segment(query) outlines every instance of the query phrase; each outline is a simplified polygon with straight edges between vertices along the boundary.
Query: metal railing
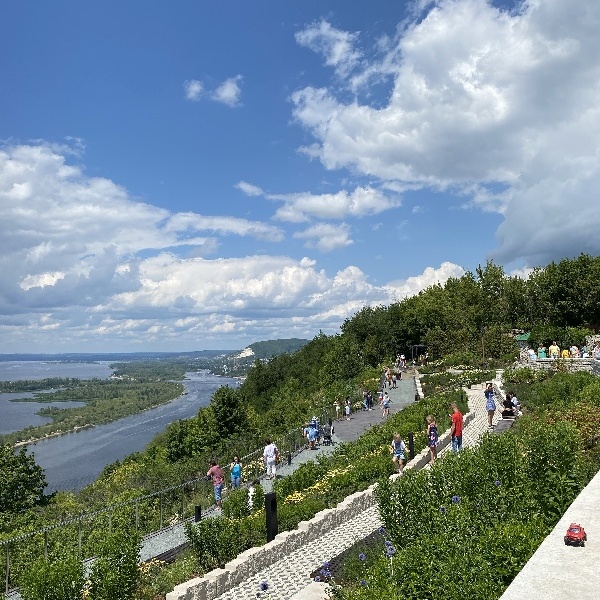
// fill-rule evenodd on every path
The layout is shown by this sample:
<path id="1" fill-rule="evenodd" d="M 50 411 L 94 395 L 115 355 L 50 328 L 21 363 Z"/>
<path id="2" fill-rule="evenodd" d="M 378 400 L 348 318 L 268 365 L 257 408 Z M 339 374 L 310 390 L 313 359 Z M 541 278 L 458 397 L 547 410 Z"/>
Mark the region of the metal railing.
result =
<path id="1" fill-rule="evenodd" d="M 142 495 L 89 512 L 61 520 L 49 526 L 0 541 L 4 548 L 5 560 L 0 572 L 4 577 L 6 594 L 8 595 L 18 574 L 36 559 L 42 557 L 47 558 L 55 547 L 60 547 L 62 551 L 72 550 L 82 560 L 93 556 L 93 549 L 100 536 L 112 533 L 113 528 L 139 531 L 149 538 L 159 534 L 164 528 L 194 517 L 198 506 L 203 514 L 214 502 L 212 484 L 202 476 L 148 494 Z M 305 445 L 301 426 L 273 440 L 280 450 L 280 462 L 290 461 Z M 263 451 L 261 447 L 241 457 L 244 482 L 250 482 L 264 476 Z M 317 412 L 322 424 L 333 418 L 333 407 Z"/>

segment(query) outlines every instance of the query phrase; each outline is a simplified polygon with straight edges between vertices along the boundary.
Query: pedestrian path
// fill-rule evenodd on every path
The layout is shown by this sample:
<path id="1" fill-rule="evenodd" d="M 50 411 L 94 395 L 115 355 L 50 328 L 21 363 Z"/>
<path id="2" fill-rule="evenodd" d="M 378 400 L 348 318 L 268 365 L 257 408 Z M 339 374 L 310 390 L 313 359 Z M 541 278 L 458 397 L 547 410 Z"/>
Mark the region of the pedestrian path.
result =
<path id="1" fill-rule="evenodd" d="M 349 520 L 298 550 L 289 554 L 218 596 L 218 600 L 236 600 L 255 599 L 261 583 L 267 581 L 269 586 L 267 597 L 271 600 L 324 600 L 328 598 L 327 584 L 314 582 L 310 577 L 324 562 L 333 560 L 343 552 L 378 529 L 382 524 L 379 515 L 377 505 L 373 505 L 357 516 Z M 479 443 L 480 436 L 488 431 L 487 413 L 485 409 L 484 386 L 480 385 L 467 390 L 469 412 L 473 413 L 463 433 L 463 447 L 473 446 Z M 388 390 L 392 401 L 392 412 L 396 412 L 409 402 L 405 381 L 402 388 Z M 368 411 L 363 421 L 381 422 L 381 413 L 377 411 Z M 414 402 L 414 384 L 410 402 Z M 450 451 L 447 446 L 440 454 Z M 358 422 L 361 415 L 355 415 Z M 339 432 L 345 432 L 340 425 Z"/>
<path id="2" fill-rule="evenodd" d="M 334 422 L 335 433 L 333 437 L 333 445 L 327 446 L 322 444 L 314 450 L 304 450 L 294 457 L 290 465 L 285 463 L 279 467 L 277 473 L 278 477 L 283 477 L 290 474 L 302 464 L 315 459 L 320 454 L 332 454 L 339 443 L 355 441 L 371 427 L 383 422 L 381 409 L 377 404 L 376 398 L 373 410 L 356 410 L 351 413 L 349 421 L 345 416 Z M 405 374 L 401 380 L 397 382 L 397 388 L 385 388 L 389 395 L 391 401 L 390 406 L 390 415 L 395 414 L 414 402 L 416 390 L 414 378 Z M 261 484 L 265 492 L 271 492 L 273 481 L 262 477 Z"/>
<path id="3" fill-rule="evenodd" d="M 278 468 L 277 478 L 285 477 L 297 469 L 303 463 L 316 460 L 317 456 L 321 454 L 327 455 L 333 453 L 339 443 L 354 441 L 372 426 L 382 422 L 381 410 L 375 402 L 374 410 L 368 411 L 360 410 L 352 412 L 349 421 L 344 417 L 334 423 L 335 431 L 333 438 L 333 445 L 328 446 L 321 444 L 313 450 L 303 450 L 292 458 L 291 465 L 284 461 Z M 140 557 L 142 561 L 147 561 L 165 554 L 187 543 L 187 537 L 185 531 L 185 523 L 179 522 L 144 537 L 141 548 Z M 397 384 L 397 388 L 386 388 L 391 400 L 390 409 L 390 414 L 395 414 L 408 405 L 414 402 L 416 390 L 414 378 L 406 374 Z M 273 481 L 263 476 L 260 481 L 265 493 L 272 491 Z M 214 516 L 217 513 L 213 507 L 203 512 L 203 518 Z"/>

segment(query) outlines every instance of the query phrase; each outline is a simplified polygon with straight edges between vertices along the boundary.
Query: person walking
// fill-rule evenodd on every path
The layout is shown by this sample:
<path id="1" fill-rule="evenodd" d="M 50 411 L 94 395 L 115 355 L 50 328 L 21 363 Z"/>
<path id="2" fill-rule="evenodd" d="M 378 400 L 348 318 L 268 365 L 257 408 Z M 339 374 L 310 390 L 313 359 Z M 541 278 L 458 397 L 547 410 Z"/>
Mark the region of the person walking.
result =
<path id="1" fill-rule="evenodd" d="M 335 408 L 335 413 L 336 421 L 340 421 L 341 406 L 338 398 L 336 398 L 333 404 L 334 410 Z"/>
<path id="2" fill-rule="evenodd" d="M 276 466 L 279 456 L 279 452 L 277 446 L 268 438 L 263 452 L 263 457 L 266 469 L 266 475 L 268 479 L 272 479 L 276 477 Z"/>
<path id="3" fill-rule="evenodd" d="M 494 429 L 493 421 L 493 417 L 496 411 L 495 394 L 492 383 L 491 382 L 487 384 L 484 394 L 486 401 L 486 409 L 488 417 L 488 429 Z"/>
<path id="4" fill-rule="evenodd" d="M 221 509 L 222 503 L 222 493 L 224 484 L 224 480 L 223 471 L 216 461 L 211 461 L 209 470 L 207 472 L 206 477 L 212 479 L 213 486 L 214 496 L 216 503 L 218 509 Z"/>
<path id="5" fill-rule="evenodd" d="M 389 416 L 390 412 L 390 404 L 391 400 L 387 391 L 386 391 L 383 396 L 382 401 L 382 418 L 385 418 Z"/>
<path id="6" fill-rule="evenodd" d="M 452 451 L 457 454 L 462 448 L 463 420 L 463 416 L 456 403 L 451 403 L 452 412 L 450 416 L 452 422 L 451 427 Z"/>
<path id="7" fill-rule="evenodd" d="M 348 397 L 346 397 L 345 402 L 345 410 L 346 420 L 350 420 L 351 409 L 351 405 L 350 398 Z"/>
<path id="8" fill-rule="evenodd" d="M 231 483 L 232 489 L 237 489 L 241 486 L 242 466 L 239 456 L 235 454 L 233 461 L 230 465 L 230 469 Z"/>
<path id="9" fill-rule="evenodd" d="M 405 444 L 397 432 L 393 434 L 393 438 L 390 446 L 392 454 L 392 461 L 396 468 L 398 474 L 402 475 L 404 467 L 406 463 L 405 456 L 406 448 Z"/>
<path id="10" fill-rule="evenodd" d="M 437 457 L 437 453 L 438 439 L 439 439 L 437 427 L 434 416 L 429 414 L 426 418 L 427 422 L 427 434 L 428 444 L 430 455 L 430 464 L 434 464 Z"/>

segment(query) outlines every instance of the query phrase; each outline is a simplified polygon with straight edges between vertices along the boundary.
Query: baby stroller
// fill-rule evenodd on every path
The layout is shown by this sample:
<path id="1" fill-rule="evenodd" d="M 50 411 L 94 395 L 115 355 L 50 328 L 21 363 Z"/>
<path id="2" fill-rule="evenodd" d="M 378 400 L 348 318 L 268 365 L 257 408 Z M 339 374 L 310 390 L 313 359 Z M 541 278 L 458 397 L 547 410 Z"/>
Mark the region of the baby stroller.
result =
<path id="1" fill-rule="evenodd" d="M 333 444 L 332 436 L 334 432 L 334 428 L 333 424 L 329 424 L 331 425 L 325 426 L 320 428 L 320 437 L 324 446 L 329 446 Z"/>

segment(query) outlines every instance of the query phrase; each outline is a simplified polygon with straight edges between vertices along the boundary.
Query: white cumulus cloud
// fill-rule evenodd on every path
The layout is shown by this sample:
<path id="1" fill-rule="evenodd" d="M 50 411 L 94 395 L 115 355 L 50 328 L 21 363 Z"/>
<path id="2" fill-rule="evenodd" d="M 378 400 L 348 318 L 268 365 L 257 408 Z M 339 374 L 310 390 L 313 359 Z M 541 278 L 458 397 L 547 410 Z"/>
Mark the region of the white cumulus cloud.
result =
<path id="1" fill-rule="evenodd" d="M 229 78 L 219 85 L 213 92 L 211 97 L 214 100 L 232 107 L 238 106 L 240 103 L 241 89 L 241 83 L 244 78 L 240 75 Z"/>
<path id="2" fill-rule="evenodd" d="M 293 234 L 294 238 L 306 240 L 305 246 L 311 248 L 316 248 L 323 252 L 327 252 L 350 245 L 354 242 L 349 238 L 350 230 L 349 226 L 344 223 L 338 225 L 334 225 L 326 223 L 317 223 L 304 230 Z"/>
<path id="3" fill-rule="evenodd" d="M 472 207 L 503 213 L 505 219 L 498 232 L 499 247 L 494 257 L 505 262 L 522 259 L 534 264 L 584 251 L 600 253 L 600 211 L 596 210 L 596 195 L 600 178 L 600 115 L 598 90 L 600 86 L 600 4 L 595 0 L 581 0 L 576 7 L 567 0 L 532 0 L 518 5 L 518 10 L 507 11 L 485 0 L 441 0 L 419 4 L 425 15 L 398 29 L 397 38 L 380 43 L 377 54 L 365 59 L 347 82 L 358 91 L 375 77 L 389 79 L 390 97 L 382 104 L 370 104 L 368 95 L 348 99 L 335 80 L 330 87 L 309 86 L 292 93 L 295 120 L 313 134 L 315 141 L 303 149 L 309 156 L 318 158 L 327 169 L 349 169 L 380 180 L 381 185 L 412 186 L 452 191 L 471 198 Z M 333 56 L 319 31 L 329 31 L 322 23 L 298 34 L 298 42 Z"/>
<path id="4" fill-rule="evenodd" d="M 201 81 L 197 80 L 188 80 L 184 82 L 184 91 L 186 99 L 192 101 L 197 101 L 201 98 L 203 91 L 203 85 Z"/>
<path id="5" fill-rule="evenodd" d="M 312 24 L 303 30 L 296 33 L 295 38 L 299 44 L 323 55 L 325 60 L 325 64 L 334 68 L 339 75 L 347 75 L 361 58 L 361 53 L 354 47 L 358 37 L 357 33 L 344 32 L 335 28 L 325 20 L 321 20 Z"/>

